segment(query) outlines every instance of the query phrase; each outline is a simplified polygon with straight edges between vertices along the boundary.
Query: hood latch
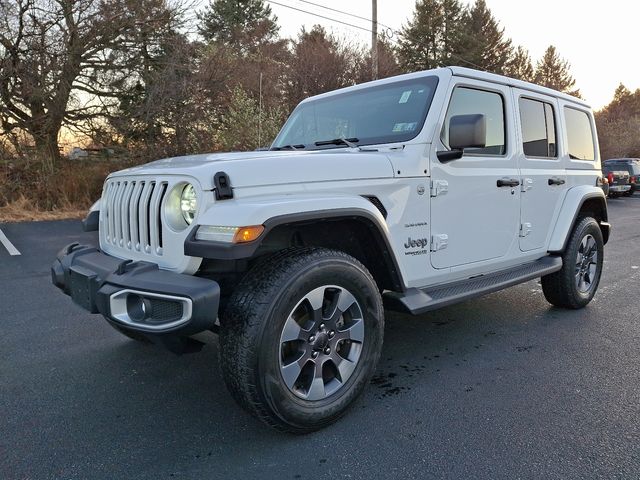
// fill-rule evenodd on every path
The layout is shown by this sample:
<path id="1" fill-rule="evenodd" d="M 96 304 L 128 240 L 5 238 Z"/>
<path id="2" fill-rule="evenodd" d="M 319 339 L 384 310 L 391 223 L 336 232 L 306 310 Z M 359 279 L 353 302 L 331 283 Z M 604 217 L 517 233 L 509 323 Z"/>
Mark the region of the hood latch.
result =
<path id="1" fill-rule="evenodd" d="M 231 185 L 230 180 L 228 176 L 225 172 L 217 172 L 214 177 L 215 192 L 215 196 L 216 200 L 233 199 L 233 191 Z"/>

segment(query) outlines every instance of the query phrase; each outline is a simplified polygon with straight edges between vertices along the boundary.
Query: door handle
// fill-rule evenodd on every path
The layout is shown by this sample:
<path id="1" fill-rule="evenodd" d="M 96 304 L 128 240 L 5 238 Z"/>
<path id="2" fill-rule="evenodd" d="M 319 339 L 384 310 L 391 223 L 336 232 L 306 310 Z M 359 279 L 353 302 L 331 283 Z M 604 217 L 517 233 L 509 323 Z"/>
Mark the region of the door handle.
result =
<path id="1" fill-rule="evenodd" d="M 549 178 L 548 181 L 548 185 L 562 185 L 566 183 L 567 182 L 563 179 L 559 179 L 561 178 L 553 177 L 555 178 Z"/>
<path id="2" fill-rule="evenodd" d="M 497 187 L 516 187 L 520 185 L 520 181 L 517 179 L 502 178 L 504 179 L 498 179 L 497 182 Z"/>

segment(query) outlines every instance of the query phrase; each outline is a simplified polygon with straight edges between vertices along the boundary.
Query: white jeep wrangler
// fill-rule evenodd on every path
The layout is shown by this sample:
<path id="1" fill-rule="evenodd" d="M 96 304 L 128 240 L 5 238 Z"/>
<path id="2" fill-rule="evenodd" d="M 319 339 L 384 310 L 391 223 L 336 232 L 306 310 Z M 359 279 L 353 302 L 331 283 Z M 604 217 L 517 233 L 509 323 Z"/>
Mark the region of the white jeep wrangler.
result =
<path id="1" fill-rule="evenodd" d="M 603 247 L 609 236 L 606 199 L 598 183 L 601 171 L 593 114 L 588 106 L 576 98 L 520 81 L 462 68 L 444 68 L 385 79 L 309 98 L 295 109 L 268 151 L 200 155 L 166 159 L 114 173 L 107 178 L 102 196 L 85 221 L 87 229 L 99 229 L 100 247 L 70 245 L 60 253 L 52 268 L 53 282 L 89 312 L 102 314 L 112 326 L 131 338 L 161 343 L 175 351 L 198 348 L 191 335 L 208 329 L 219 333 L 221 369 L 228 388 L 240 404 L 272 427 L 293 432 L 311 432 L 336 420 L 360 395 L 374 373 L 382 349 L 385 307 L 415 315 L 540 277 L 545 297 L 553 306 L 583 308 L 595 295 L 602 271 Z"/>

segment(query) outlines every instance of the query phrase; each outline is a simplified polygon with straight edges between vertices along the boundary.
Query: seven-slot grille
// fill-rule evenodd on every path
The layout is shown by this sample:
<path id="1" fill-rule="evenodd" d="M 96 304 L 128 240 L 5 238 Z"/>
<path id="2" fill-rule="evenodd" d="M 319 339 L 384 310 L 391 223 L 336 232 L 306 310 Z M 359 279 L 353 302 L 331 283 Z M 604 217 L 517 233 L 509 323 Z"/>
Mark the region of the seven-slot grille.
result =
<path id="1" fill-rule="evenodd" d="M 162 255 L 163 240 L 162 236 L 161 209 L 161 203 L 167 191 L 168 182 L 164 181 L 121 179 L 112 179 L 107 182 L 104 189 L 101 212 L 102 232 L 103 239 L 109 244 L 124 249 L 149 254 Z"/>

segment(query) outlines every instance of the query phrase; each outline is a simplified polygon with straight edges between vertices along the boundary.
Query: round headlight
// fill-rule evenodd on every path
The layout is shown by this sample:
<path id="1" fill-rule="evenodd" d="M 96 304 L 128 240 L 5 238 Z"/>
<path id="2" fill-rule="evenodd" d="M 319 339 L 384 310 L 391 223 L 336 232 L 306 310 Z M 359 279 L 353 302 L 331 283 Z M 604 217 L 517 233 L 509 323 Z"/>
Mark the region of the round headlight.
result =
<path id="1" fill-rule="evenodd" d="M 197 206 L 197 198 L 195 189 L 192 184 L 187 184 L 183 189 L 181 194 L 180 201 L 180 209 L 185 222 L 189 225 L 192 223 L 195 217 Z"/>

